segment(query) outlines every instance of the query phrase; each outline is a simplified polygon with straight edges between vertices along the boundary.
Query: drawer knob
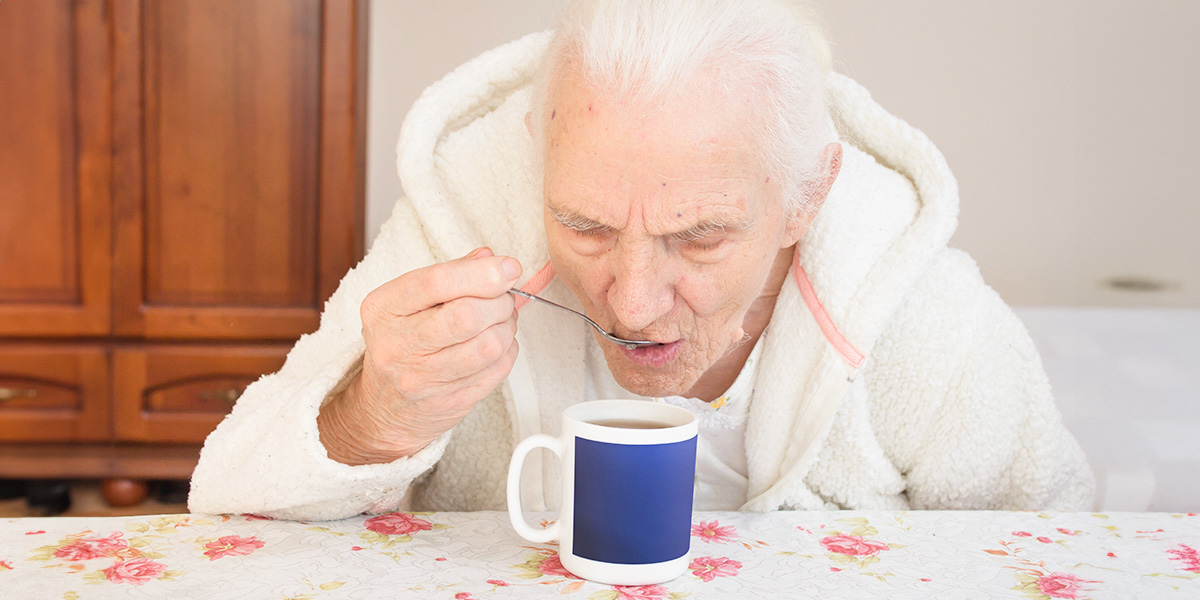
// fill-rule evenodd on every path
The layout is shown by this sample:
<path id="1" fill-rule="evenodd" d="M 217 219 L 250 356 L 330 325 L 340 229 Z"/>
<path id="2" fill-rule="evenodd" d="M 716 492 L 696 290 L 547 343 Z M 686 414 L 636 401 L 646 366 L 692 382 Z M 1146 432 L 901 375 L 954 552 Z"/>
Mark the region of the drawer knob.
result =
<path id="1" fill-rule="evenodd" d="M 19 398 L 35 398 L 37 395 L 37 388 L 16 388 L 0 387 L 0 401 L 4 401 Z"/>
<path id="2" fill-rule="evenodd" d="M 226 402 L 231 405 L 234 405 L 244 390 L 237 388 L 228 388 L 220 391 L 213 391 L 202 393 L 201 397 L 206 400 L 220 400 Z"/>

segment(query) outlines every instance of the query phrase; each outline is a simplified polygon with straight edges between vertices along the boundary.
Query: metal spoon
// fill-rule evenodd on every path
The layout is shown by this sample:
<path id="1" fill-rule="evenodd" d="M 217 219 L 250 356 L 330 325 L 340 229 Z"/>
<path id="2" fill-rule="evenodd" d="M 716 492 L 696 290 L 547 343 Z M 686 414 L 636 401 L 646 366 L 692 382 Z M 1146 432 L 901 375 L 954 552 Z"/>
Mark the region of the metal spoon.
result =
<path id="1" fill-rule="evenodd" d="M 509 290 L 509 292 L 533 300 L 567 311 L 579 317 L 584 320 L 590 325 L 603 337 L 608 340 L 631 349 L 653 345 L 657 345 L 657 342 L 628 340 L 608 333 L 595 322 L 585 315 L 579 312 L 553 302 L 515 288 Z"/>

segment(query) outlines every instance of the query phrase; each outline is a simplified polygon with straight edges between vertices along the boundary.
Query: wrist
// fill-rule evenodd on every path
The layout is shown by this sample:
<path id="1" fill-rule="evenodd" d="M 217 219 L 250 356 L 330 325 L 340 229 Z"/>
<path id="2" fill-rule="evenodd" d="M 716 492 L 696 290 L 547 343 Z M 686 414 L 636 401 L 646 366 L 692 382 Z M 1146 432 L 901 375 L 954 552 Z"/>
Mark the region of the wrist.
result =
<path id="1" fill-rule="evenodd" d="M 389 426 L 384 411 L 374 408 L 362 387 L 362 372 L 360 371 L 347 386 L 328 401 L 321 409 L 317 417 L 320 440 L 330 459 L 349 465 L 382 464 L 408 457 L 420 451 L 432 440 L 417 440 L 403 434 L 403 428 Z"/>

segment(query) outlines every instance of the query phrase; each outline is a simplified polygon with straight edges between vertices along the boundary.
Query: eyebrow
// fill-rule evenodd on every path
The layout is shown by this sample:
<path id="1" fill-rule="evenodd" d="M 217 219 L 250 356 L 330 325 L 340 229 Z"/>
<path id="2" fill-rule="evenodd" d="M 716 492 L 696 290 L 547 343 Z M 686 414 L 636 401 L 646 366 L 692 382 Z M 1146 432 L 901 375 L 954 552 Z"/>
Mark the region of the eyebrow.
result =
<path id="1" fill-rule="evenodd" d="M 583 216 L 574 211 L 559 208 L 548 204 L 547 206 L 556 220 L 561 224 L 567 228 L 579 231 L 588 231 L 613 228 Z"/>
<path id="2" fill-rule="evenodd" d="M 714 218 L 703 220 L 683 230 L 669 234 L 672 238 L 682 241 L 694 241 L 718 233 L 742 231 L 749 228 L 752 224 L 749 219 L 732 219 L 718 216 Z M 576 231 L 592 231 L 611 230 L 615 228 L 584 216 L 574 211 L 546 204 L 552 215 L 563 226 Z"/>

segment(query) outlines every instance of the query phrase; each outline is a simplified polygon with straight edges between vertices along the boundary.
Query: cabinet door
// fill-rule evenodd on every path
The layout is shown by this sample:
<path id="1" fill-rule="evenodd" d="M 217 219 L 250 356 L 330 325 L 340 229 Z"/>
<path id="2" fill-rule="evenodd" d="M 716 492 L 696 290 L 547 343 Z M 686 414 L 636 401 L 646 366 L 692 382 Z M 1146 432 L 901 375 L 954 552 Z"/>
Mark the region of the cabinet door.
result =
<path id="1" fill-rule="evenodd" d="M 110 57 L 107 19 L 102 0 L 55 2 L 11 0 L 0 5 L 0 336 L 28 337 L 102 335 L 110 331 L 111 204 L 109 196 L 111 155 Z"/>
<path id="2" fill-rule="evenodd" d="M 104 349 L 96 346 L 23 344 L 0 344 L 0 442 L 56 441 L 87 441 L 106 440 L 111 437 L 108 357 Z"/>
<path id="3" fill-rule="evenodd" d="M 118 348 L 114 354 L 114 396 L 116 437 L 123 441 L 162 442 L 202 442 L 230 410 L 246 386 L 265 374 L 277 371 L 282 365 L 290 346 L 284 345 L 250 346 L 159 346 Z"/>
<path id="4" fill-rule="evenodd" d="M 362 253 L 362 199 L 363 17 L 361 1 L 345 0 L 176 0 L 169 2 L 113 1 L 115 78 L 114 103 L 116 235 L 114 314 L 117 334 L 160 339 L 292 339 L 315 328 L 323 301 Z"/>

